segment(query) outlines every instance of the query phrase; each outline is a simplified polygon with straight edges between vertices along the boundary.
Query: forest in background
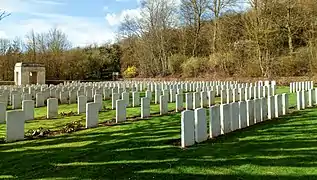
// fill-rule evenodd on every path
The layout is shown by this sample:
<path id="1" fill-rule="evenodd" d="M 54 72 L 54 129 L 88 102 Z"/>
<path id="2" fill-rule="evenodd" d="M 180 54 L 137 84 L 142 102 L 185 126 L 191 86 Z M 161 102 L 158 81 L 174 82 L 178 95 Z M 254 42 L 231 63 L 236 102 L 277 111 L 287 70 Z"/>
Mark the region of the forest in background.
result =
<path id="1" fill-rule="evenodd" d="M 54 28 L 45 33 L 30 32 L 25 38 L 25 42 L 18 37 L 14 40 L 0 39 L 0 80 L 7 81 L 13 81 L 13 70 L 15 62 L 36 62 L 45 64 L 47 71 L 47 79 L 80 80 L 105 80 L 111 78 L 112 72 L 120 72 L 126 78 L 139 77 L 266 77 L 264 78 L 295 76 L 312 76 L 317 74 L 317 0 L 187 0 L 181 0 L 180 4 L 172 0 L 142 0 L 140 8 L 142 14 L 138 17 L 126 17 L 119 27 L 117 42 L 113 44 L 93 45 L 82 48 L 73 47 L 63 32 Z"/>

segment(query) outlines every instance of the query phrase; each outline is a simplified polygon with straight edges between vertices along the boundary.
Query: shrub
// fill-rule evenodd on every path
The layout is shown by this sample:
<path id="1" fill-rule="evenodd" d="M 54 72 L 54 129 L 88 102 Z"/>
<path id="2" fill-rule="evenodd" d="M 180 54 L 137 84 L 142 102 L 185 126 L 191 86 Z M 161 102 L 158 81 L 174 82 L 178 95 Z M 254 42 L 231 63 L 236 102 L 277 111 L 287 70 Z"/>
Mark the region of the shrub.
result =
<path id="1" fill-rule="evenodd" d="M 179 54 L 175 54 L 171 55 L 168 59 L 168 68 L 170 73 L 173 74 L 173 75 L 182 73 L 182 69 L 181 65 L 187 60 L 187 57 L 185 55 Z"/>
<path id="2" fill-rule="evenodd" d="M 51 131 L 48 129 L 46 129 L 41 127 L 37 129 L 32 129 L 28 130 L 25 136 L 30 139 L 38 137 L 45 137 L 49 135 Z"/>
<path id="3" fill-rule="evenodd" d="M 128 66 L 128 67 L 123 73 L 124 77 L 127 78 L 131 78 L 136 77 L 137 73 L 137 68 L 134 66 Z"/>
<path id="4" fill-rule="evenodd" d="M 74 121 L 70 123 L 68 123 L 63 127 L 61 131 L 64 133 L 69 133 L 77 131 L 83 128 L 85 126 L 79 121 Z"/>
<path id="5" fill-rule="evenodd" d="M 206 72 L 206 62 L 208 61 L 207 58 L 191 57 L 191 58 L 187 60 L 187 61 L 183 63 L 181 67 L 182 67 L 183 75 L 186 77 L 196 77 L 201 73 Z"/>

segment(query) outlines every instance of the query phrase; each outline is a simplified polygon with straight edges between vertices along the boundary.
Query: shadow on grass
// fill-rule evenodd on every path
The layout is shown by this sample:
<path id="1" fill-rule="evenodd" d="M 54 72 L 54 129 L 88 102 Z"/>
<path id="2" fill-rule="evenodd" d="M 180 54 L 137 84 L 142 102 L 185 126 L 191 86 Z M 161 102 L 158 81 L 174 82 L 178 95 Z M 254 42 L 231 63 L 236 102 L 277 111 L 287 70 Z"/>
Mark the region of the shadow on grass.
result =
<path id="1" fill-rule="evenodd" d="M 180 114 L 174 114 L 168 117 L 155 117 L 150 120 L 138 121 L 125 126 L 101 127 L 72 134 L 52 137 L 45 139 L 0 145 L 0 179 L 2 176 L 15 177 L 21 179 L 51 178 L 80 179 L 271 179 L 317 179 L 317 111 L 309 109 L 304 111 L 296 112 L 282 118 L 264 122 L 242 130 L 201 143 L 189 148 L 182 149 L 170 143 L 180 138 Z"/>

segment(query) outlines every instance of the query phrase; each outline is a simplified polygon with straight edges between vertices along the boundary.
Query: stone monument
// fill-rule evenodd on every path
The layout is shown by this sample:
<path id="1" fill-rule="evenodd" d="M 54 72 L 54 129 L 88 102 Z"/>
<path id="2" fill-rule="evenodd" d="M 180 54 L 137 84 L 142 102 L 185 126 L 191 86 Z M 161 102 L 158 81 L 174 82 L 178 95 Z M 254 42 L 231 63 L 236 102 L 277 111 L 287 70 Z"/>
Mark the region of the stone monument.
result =
<path id="1" fill-rule="evenodd" d="M 43 64 L 33 63 L 19 62 L 21 63 L 16 63 L 14 71 L 14 77 L 15 85 L 37 84 L 45 84 L 45 67 Z"/>

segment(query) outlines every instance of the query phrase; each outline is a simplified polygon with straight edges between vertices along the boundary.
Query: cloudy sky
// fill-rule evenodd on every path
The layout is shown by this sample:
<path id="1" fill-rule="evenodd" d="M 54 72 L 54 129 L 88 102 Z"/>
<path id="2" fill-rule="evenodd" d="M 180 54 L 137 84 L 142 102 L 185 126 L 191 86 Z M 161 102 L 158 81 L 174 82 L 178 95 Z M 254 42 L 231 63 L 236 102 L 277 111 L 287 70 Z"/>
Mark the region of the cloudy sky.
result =
<path id="1" fill-rule="evenodd" d="M 0 21 L 0 38 L 4 38 L 13 39 L 17 36 L 24 38 L 26 34 L 33 29 L 36 32 L 46 32 L 51 28 L 56 27 L 66 33 L 69 39 L 73 44 L 75 46 L 84 46 L 88 44 L 95 43 L 100 44 L 107 41 L 112 41 L 115 37 L 116 28 L 126 15 L 137 16 L 139 12 L 139 0 L 0 0 L 0 9 L 11 13 L 12 15 Z"/>

